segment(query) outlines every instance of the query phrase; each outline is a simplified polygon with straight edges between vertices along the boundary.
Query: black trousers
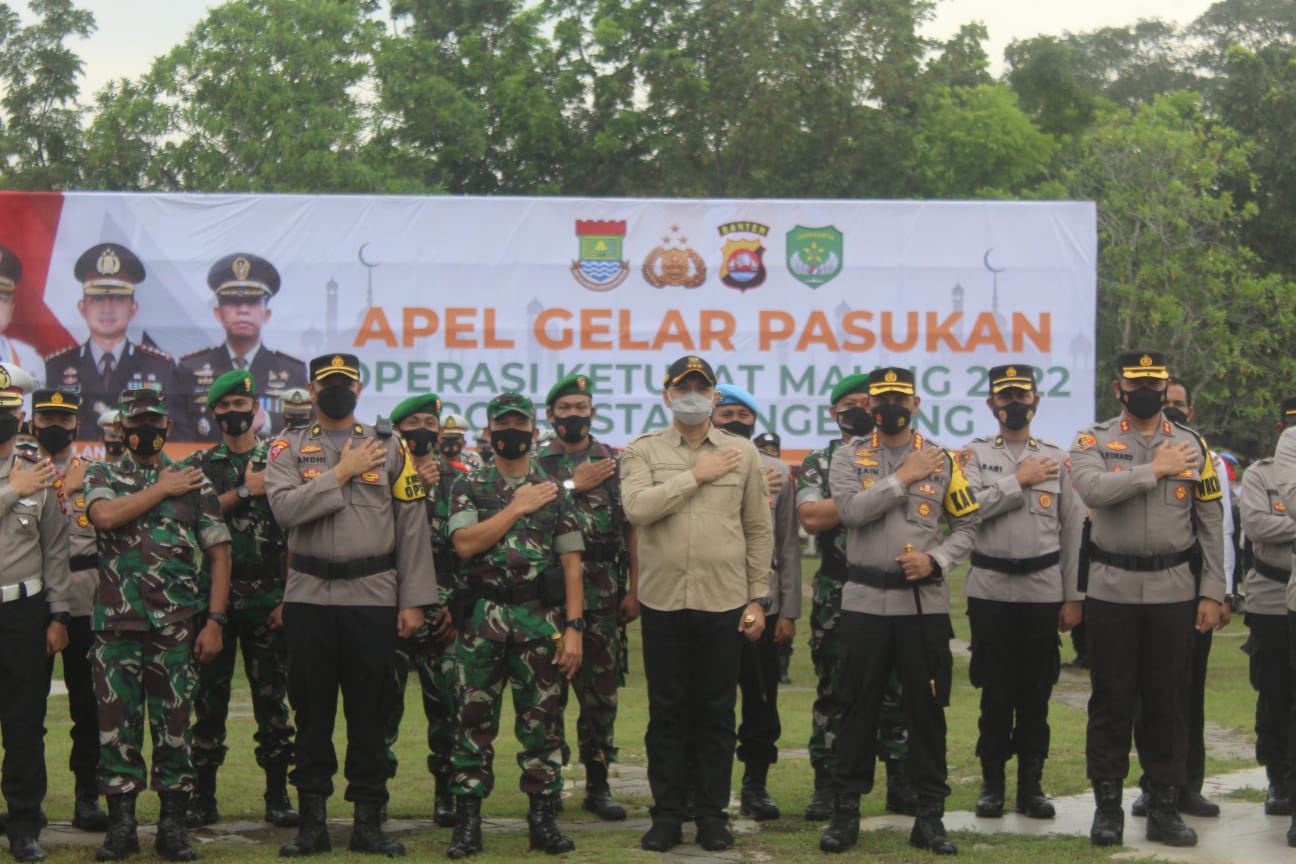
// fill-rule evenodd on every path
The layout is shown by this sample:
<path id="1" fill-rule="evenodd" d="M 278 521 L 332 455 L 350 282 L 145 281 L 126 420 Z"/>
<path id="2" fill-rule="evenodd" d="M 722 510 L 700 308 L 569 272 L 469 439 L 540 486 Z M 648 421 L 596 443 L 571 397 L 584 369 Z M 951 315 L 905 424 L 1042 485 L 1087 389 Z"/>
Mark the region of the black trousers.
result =
<path id="1" fill-rule="evenodd" d="M 49 619 L 45 594 L 41 592 L 31 597 L 0 604 L 0 731 L 4 753 L 0 774 L 0 788 L 8 808 L 10 824 L 38 826 L 40 807 L 48 789 L 44 753 L 45 720 L 49 681 L 49 670 L 46 652 L 46 632 Z"/>
<path id="2" fill-rule="evenodd" d="M 1249 678 L 1257 696 L 1255 721 L 1257 762 L 1267 767 L 1284 769 L 1288 762 L 1289 725 L 1292 707 L 1292 668 L 1289 659 L 1291 644 L 1287 615 L 1263 615 L 1246 613 L 1245 622 L 1250 632 L 1244 648 L 1249 657 Z"/>
<path id="3" fill-rule="evenodd" d="M 777 618 L 767 617 L 764 631 L 757 641 L 751 642 L 739 633 L 734 635 L 740 642 L 741 659 L 739 683 L 741 694 L 741 721 L 738 728 L 737 758 L 744 763 L 769 765 L 777 761 L 778 754 L 777 743 L 781 734 L 781 726 L 777 703 L 779 676 L 779 646 L 773 641 Z"/>
<path id="4" fill-rule="evenodd" d="M 913 616 L 880 616 L 844 611 L 837 627 L 843 658 L 835 676 L 843 709 L 836 744 L 836 757 L 833 763 L 833 784 L 836 792 L 866 794 L 873 789 L 877 750 L 877 733 L 883 698 L 894 667 L 899 680 L 902 705 L 909 730 L 906 770 L 921 803 L 941 802 L 948 796 L 945 707 L 949 702 L 953 661 L 948 643 L 952 633 L 948 613 Z"/>
<path id="5" fill-rule="evenodd" d="M 1140 761 L 1147 779 L 1153 784 L 1184 786 L 1188 746 L 1188 715 L 1189 677 L 1193 659 L 1193 639 L 1197 600 L 1155 605 L 1121 604 L 1087 598 L 1084 613 L 1088 625 L 1091 683 L 1086 744 L 1087 773 L 1090 780 L 1122 780 L 1128 775 L 1130 743 L 1137 713 L 1141 740 Z"/>
<path id="6" fill-rule="evenodd" d="M 344 772 L 348 782 L 345 797 L 347 801 L 384 804 L 387 800 L 386 780 L 388 775 L 384 723 L 393 706 L 396 693 L 394 673 L 397 611 L 394 607 L 336 607 L 287 602 L 284 612 L 284 628 L 289 658 L 288 698 L 296 714 L 295 768 L 290 780 L 301 794 L 332 795 L 332 778 L 338 766 L 333 739 L 339 689 L 348 732 Z"/>
<path id="7" fill-rule="evenodd" d="M 1199 793 L 1203 785 L 1205 773 L 1204 708 L 1205 686 L 1210 650 L 1213 643 L 1213 630 L 1203 634 L 1193 629 L 1192 634 L 1192 655 L 1188 670 L 1189 675 L 1185 717 L 1187 726 L 1187 743 L 1184 787 Z M 1140 765 L 1144 766 L 1143 752 L 1148 736 L 1157 734 L 1144 728 L 1141 702 L 1136 712 L 1134 731 L 1135 750 L 1139 755 Z M 1140 787 L 1146 787 L 1147 774 L 1145 765 L 1144 772 L 1139 781 Z"/>
<path id="8" fill-rule="evenodd" d="M 654 821 L 682 822 L 688 789 L 693 788 L 695 812 L 699 821 L 724 819 L 729 797 L 735 746 L 735 706 L 743 645 L 737 631 L 742 608 L 721 612 L 706 612 L 694 610 L 661 611 L 641 606 L 641 626 L 644 666 L 649 702 L 649 719 L 645 738 L 649 781 L 654 800 L 651 814 Z"/>
<path id="9" fill-rule="evenodd" d="M 1048 758 L 1050 739 L 1048 716 L 1049 700 L 1060 669 L 1060 642 L 1057 631 L 1060 603 L 1011 603 L 969 597 L 967 603 L 972 636 L 972 656 L 969 673 L 972 685 L 981 688 L 979 731 L 976 753 L 981 759 L 1004 763 L 1014 755 Z"/>
<path id="10" fill-rule="evenodd" d="M 69 712 L 72 722 L 70 736 L 72 740 L 69 767 L 75 778 L 76 796 L 98 796 L 97 772 L 99 753 L 99 734 L 97 716 L 97 701 L 94 693 L 90 659 L 93 642 L 90 616 L 79 616 L 71 619 L 67 626 L 68 643 L 61 653 L 63 668 L 63 678 L 68 694 Z M 52 656 L 47 661 L 48 676 L 52 677 L 54 662 Z"/>

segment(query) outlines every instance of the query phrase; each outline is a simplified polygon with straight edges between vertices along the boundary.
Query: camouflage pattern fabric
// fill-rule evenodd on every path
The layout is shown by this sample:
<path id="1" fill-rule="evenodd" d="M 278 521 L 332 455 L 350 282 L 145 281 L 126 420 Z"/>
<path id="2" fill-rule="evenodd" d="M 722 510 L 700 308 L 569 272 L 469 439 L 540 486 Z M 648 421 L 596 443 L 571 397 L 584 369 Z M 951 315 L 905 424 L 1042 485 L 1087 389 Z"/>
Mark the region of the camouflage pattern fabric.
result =
<path id="1" fill-rule="evenodd" d="M 206 609 L 207 599 L 201 575 L 203 559 L 202 549 L 231 541 L 214 489 L 208 480 L 198 490 L 165 499 L 135 520 L 116 529 L 98 531 L 99 579 L 92 621 L 93 630 L 147 630 L 186 620 Z M 111 499 L 139 492 L 157 482 L 159 471 L 178 465 L 163 454 L 158 466 L 138 466 L 129 453 L 118 464 L 95 462 L 86 474 L 84 492 L 87 509 L 93 509 L 94 501 Z"/>
<path id="2" fill-rule="evenodd" d="M 617 689 L 620 675 L 621 631 L 615 612 L 590 612 L 585 613 L 586 628 L 584 633 L 582 665 L 570 683 L 575 693 L 580 711 L 577 721 L 577 736 L 580 761 L 585 764 L 596 762 L 607 765 L 617 761 L 618 751 L 614 744 L 614 729 L 617 712 Z M 569 749 L 564 741 L 563 764 L 570 761 Z M 564 686 L 563 705 L 565 710 L 568 693 Z"/>
<path id="3" fill-rule="evenodd" d="M 146 766 L 142 751 L 146 714 L 153 741 L 151 787 L 155 791 L 192 791 L 195 775 L 190 752 L 190 706 L 196 679 L 192 653 L 196 622 L 193 618 L 145 631 L 111 630 L 97 632 L 91 659 L 99 721 L 99 791 L 108 795 L 140 792 L 147 785 Z"/>
<path id="4" fill-rule="evenodd" d="M 294 731 L 287 702 L 287 653 L 282 631 L 272 631 L 267 625 L 268 611 L 234 608 L 229 611 L 230 623 L 224 628 L 222 652 L 213 662 L 199 666 L 193 710 L 192 747 L 194 767 L 222 765 L 228 749 L 225 745 L 231 686 L 236 664 L 236 646 L 241 646 L 245 672 L 251 691 L 253 712 L 257 728 L 254 734 L 256 763 L 261 767 L 286 766 L 291 763 Z"/>
<path id="5" fill-rule="evenodd" d="M 839 526 L 817 535 L 821 564 L 814 577 L 810 621 L 810 646 L 812 662 L 817 676 L 816 695 L 812 708 L 812 732 L 809 744 L 809 752 L 812 765 L 825 767 L 832 759 L 842 708 L 833 674 L 842 667 L 842 654 L 836 631 L 841 612 L 841 594 L 846 575 L 846 538 L 844 530 Z M 899 682 L 893 669 L 884 697 L 879 722 L 879 756 L 903 761 L 907 754 L 907 729 L 900 699 Z M 842 441 L 835 440 L 826 447 L 817 449 L 806 456 L 798 473 L 798 505 L 803 501 L 803 491 L 811 495 L 810 500 L 830 500 L 829 470 L 833 454 Z"/>

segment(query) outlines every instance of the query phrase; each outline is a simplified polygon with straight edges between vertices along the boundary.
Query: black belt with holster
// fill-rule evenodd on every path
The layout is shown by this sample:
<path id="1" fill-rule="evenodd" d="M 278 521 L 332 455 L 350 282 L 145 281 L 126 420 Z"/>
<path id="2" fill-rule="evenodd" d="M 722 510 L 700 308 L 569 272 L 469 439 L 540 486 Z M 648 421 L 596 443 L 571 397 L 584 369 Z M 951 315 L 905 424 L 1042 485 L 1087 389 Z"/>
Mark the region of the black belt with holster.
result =
<path id="1" fill-rule="evenodd" d="M 886 570 L 876 567 L 860 565 L 848 565 L 847 581 L 884 590 L 907 590 L 916 585 L 929 584 L 929 579 L 914 581 L 908 580 L 902 570 Z"/>
<path id="2" fill-rule="evenodd" d="M 1018 559 L 997 558 L 973 552 L 971 556 L 971 566 L 1012 575 L 1025 575 L 1038 572 L 1058 564 L 1060 560 L 1060 551 L 1056 551 L 1047 554 L 1030 558 Z"/>
<path id="3" fill-rule="evenodd" d="M 583 563 L 604 563 L 613 561 L 619 555 L 621 543 L 613 541 L 587 543 L 584 550 L 581 554 Z"/>
<path id="4" fill-rule="evenodd" d="M 1253 561 L 1253 567 L 1256 572 L 1262 576 L 1271 580 L 1284 584 L 1289 583 L 1291 575 L 1291 569 L 1279 567 L 1265 562 L 1257 557 Z"/>
<path id="5" fill-rule="evenodd" d="M 541 581 L 537 579 L 529 582 L 513 585 L 480 584 L 476 589 L 475 596 L 502 605 L 523 605 L 533 603 L 541 598 Z"/>
<path id="6" fill-rule="evenodd" d="M 1192 555 L 1192 548 L 1177 552 L 1146 556 L 1125 555 L 1109 552 L 1091 543 L 1089 548 L 1092 561 L 1130 571 L 1143 572 L 1152 572 L 1166 570 L 1189 562 Z"/>
<path id="7" fill-rule="evenodd" d="M 88 570 L 97 569 L 99 564 L 99 556 L 96 554 L 87 554 L 85 555 L 78 555 L 70 557 L 69 568 L 71 572 L 78 572 Z"/>
<path id="8" fill-rule="evenodd" d="M 388 553 L 384 555 L 339 562 L 328 561 L 296 553 L 291 555 L 290 568 L 297 571 L 326 580 L 350 580 L 373 575 L 395 569 L 396 563 L 394 553 Z"/>

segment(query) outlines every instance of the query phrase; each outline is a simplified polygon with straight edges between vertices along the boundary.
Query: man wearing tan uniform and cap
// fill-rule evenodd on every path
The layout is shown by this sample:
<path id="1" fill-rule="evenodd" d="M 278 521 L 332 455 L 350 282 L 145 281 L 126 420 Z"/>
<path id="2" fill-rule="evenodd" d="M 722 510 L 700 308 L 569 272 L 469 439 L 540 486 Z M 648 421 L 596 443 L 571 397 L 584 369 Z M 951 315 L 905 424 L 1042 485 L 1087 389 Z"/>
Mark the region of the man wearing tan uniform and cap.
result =
<path id="1" fill-rule="evenodd" d="M 1123 841 L 1122 784 L 1128 772 L 1131 737 L 1137 705 L 1147 735 L 1141 756 L 1148 785 L 1147 839 L 1175 846 L 1195 846 L 1197 837 L 1178 814 L 1179 791 L 1185 782 L 1188 745 L 1187 709 L 1193 627 L 1202 632 L 1217 626 L 1225 593 L 1223 566 L 1223 516 L 1219 483 L 1204 442 L 1196 433 L 1163 417 L 1169 374 L 1164 353 L 1139 350 L 1119 354 L 1113 390 L 1124 407 L 1122 415 L 1080 431 L 1070 453 L 1070 470 L 1075 490 L 1092 512 L 1085 613 L 1090 649 L 1092 683 L 1086 745 L 1087 770 L 1094 787 L 1096 810 L 1090 836 L 1095 845 L 1120 845 Z M 1196 579 L 1190 561 L 1197 542 L 1201 548 L 1201 577 Z"/>

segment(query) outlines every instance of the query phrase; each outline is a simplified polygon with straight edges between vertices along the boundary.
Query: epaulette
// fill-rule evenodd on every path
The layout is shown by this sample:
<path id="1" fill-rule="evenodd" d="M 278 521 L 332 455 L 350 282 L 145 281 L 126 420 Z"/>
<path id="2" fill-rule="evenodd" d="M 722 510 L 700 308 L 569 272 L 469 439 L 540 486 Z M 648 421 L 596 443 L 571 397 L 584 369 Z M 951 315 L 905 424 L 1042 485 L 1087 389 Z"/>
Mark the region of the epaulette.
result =
<path id="1" fill-rule="evenodd" d="M 993 438 L 990 436 L 980 436 L 982 437 L 975 438 L 968 442 L 968 444 L 985 443 L 992 443 L 993 440 L 997 439 L 998 435 Z"/>
<path id="2" fill-rule="evenodd" d="M 204 348 L 182 355 L 179 359 L 182 361 L 191 359 L 203 355 L 207 354 L 213 350 L 212 348 Z"/>
<path id="3" fill-rule="evenodd" d="M 133 349 L 137 349 L 142 353 L 149 356 L 171 362 L 172 358 L 170 354 L 158 348 L 140 343 L 131 343 Z"/>
<path id="4" fill-rule="evenodd" d="M 1266 457 L 1256 460 L 1251 463 L 1251 467 L 1263 465 L 1271 465 L 1274 463 L 1274 459 L 1271 455 L 1270 457 Z"/>
<path id="5" fill-rule="evenodd" d="M 1174 427 L 1188 433 L 1193 436 L 1203 453 L 1208 453 L 1208 447 L 1202 435 L 1194 429 L 1186 425 L 1173 421 L 1167 421 Z"/>
<path id="6" fill-rule="evenodd" d="M 1087 429 L 1100 429 L 1105 430 L 1110 428 L 1122 418 L 1116 417 L 1103 421 L 1096 422 Z"/>
<path id="7" fill-rule="evenodd" d="M 668 426 L 662 429 L 646 432 L 636 436 L 630 440 L 629 444 L 633 444 L 643 439 L 651 437 L 659 436 L 672 427 Z"/>
<path id="8" fill-rule="evenodd" d="M 42 355 L 42 359 L 48 362 L 64 356 L 74 352 L 79 352 L 84 346 L 81 342 L 47 355 Z"/>
<path id="9" fill-rule="evenodd" d="M 384 438 L 390 438 L 393 433 L 393 427 L 390 418 L 380 416 L 376 418 L 374 425 L 375 434 L 379 437 Z"/>

